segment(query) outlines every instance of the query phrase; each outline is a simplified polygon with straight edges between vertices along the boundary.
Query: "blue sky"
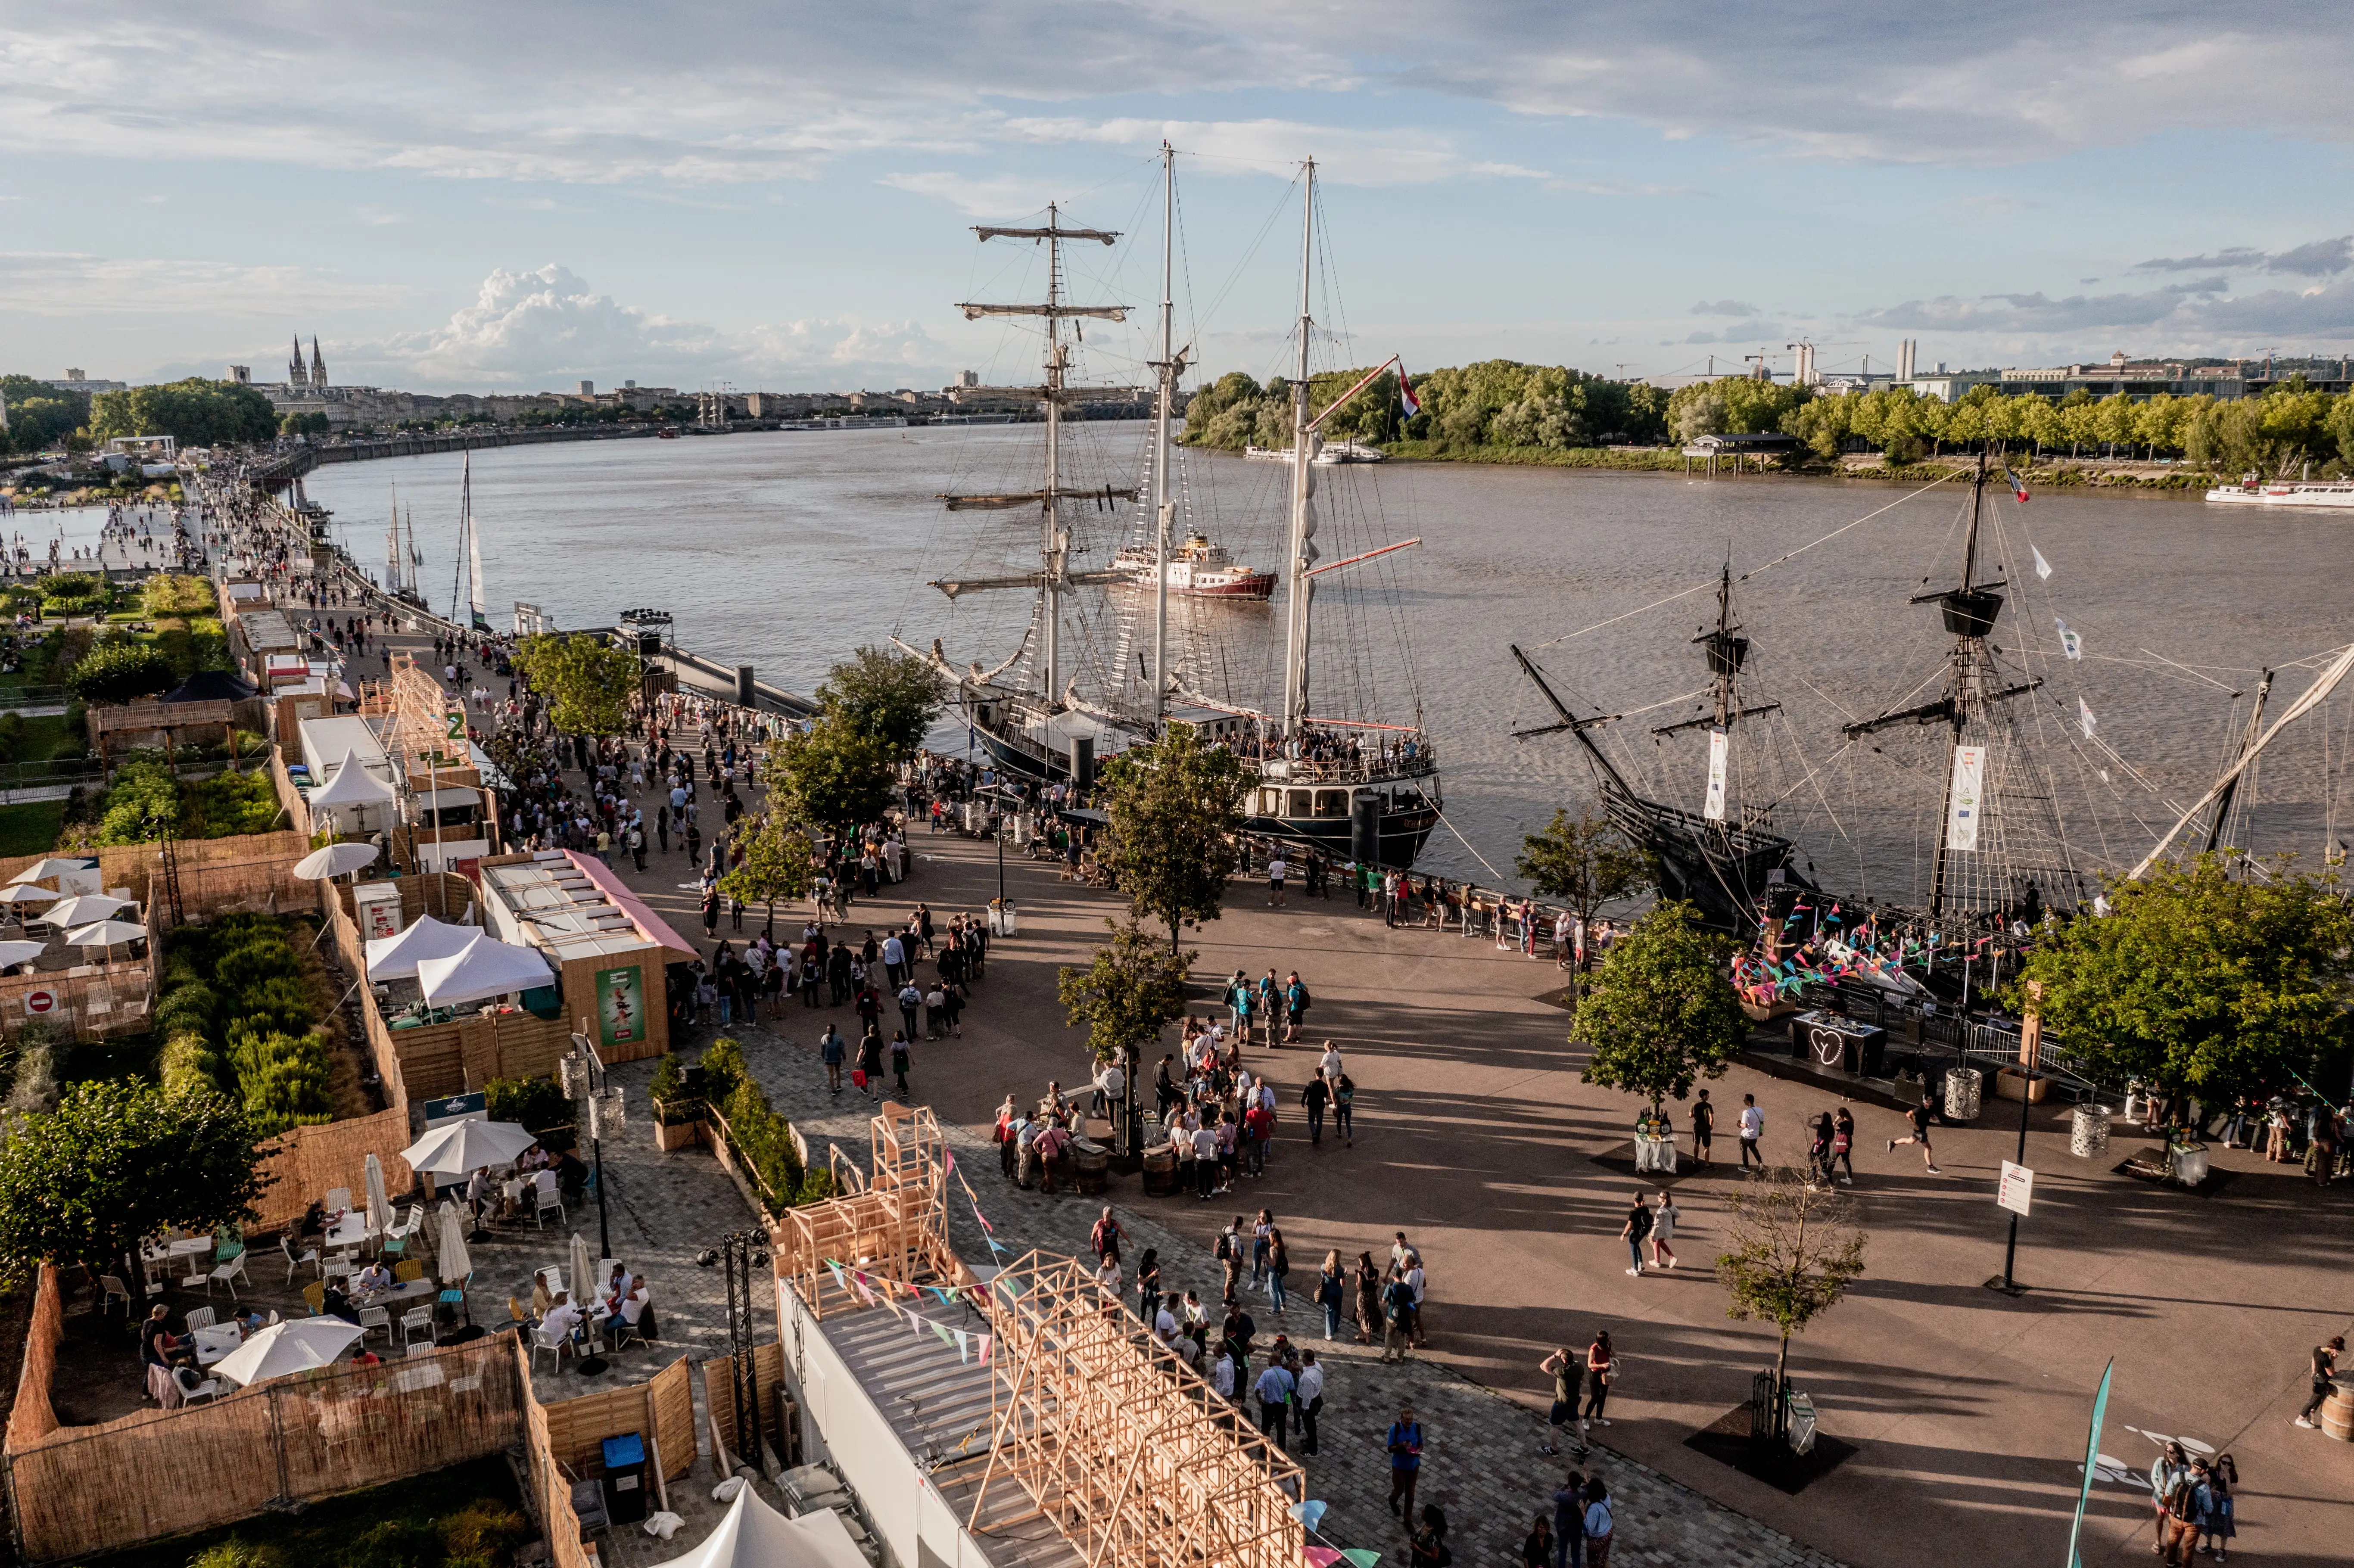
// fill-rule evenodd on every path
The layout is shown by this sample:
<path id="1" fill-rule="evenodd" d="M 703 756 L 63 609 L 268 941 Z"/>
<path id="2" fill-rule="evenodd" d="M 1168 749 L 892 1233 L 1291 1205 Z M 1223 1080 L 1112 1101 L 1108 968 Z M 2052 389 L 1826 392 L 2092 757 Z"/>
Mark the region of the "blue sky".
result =
<path id="1" fill-rule="evenodd" d="M 1051 199 L 1140 242 L 1081 262 L 1080 288 L 1150 306 L 1159 245 L 1154 150 L 1165 135 L 1182 153 L 1182 320 L 1203 370 L 1279 371 L 1296 282 L 1297 217 L 1285 207 L 1300 156 L 1319 158 L 1331 279 L 1318 314 L 1350 332 L 1336 358 L 1428 366 L 1496 355 L 1629 374 L 1688 373 L 1810 337 L 1826 369 L 1892 363 L 1900 337 L 1957 366 L 2141 354 L 2354 350 L 2349 164 L 2354 37 L 2341 5 L 1987 3 L 1966 8 L 1820 5 L 1215 0 L 757 5 L 577 4 L 45 7 L 5 0 L 0 48 L 0 369 L 144 380 L 245 363 L 276 379 L 292 334 L 318 334 L 335 379 L 427 390 L 568 387 L 577 380 L 789 389 L 938 385 L 959 368 L 1014 380 L 1031 350 L 951 308 L 960 299 L 1018 297 L 1034 273 L 1025 252 L 977 247 L 966 225 L 1025 218 Z M 1115 378 L 1141 345 L 1137 328 L 1096 334 L 1097 367 Z"/>

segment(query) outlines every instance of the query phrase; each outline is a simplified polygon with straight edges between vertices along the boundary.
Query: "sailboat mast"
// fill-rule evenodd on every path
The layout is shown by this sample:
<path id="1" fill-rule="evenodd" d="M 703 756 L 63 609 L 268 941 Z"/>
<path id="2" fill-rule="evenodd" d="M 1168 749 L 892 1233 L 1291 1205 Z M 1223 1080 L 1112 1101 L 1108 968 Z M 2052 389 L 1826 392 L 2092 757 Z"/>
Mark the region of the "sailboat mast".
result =
<path id="1" fill-rule="evenodd" d="M 1297 736 L 1304 729 L 1309 709 L 1309 627 L 1312 585 L 1309 573 L 1314 556 L 1311 503 L 1315 482 L 1312 463 L 1309 384 L 1310 345 L 1314 179 L 1315 163 L 1311 158 L 1304 165 L 1302 259 L 1296 376 L 1292 390 L 1294 405 L 1292 513 L 1287 567 L 1287 626 L 1283 719 L 1286 735 Z"/>
<path id="2" fill-rule="evenodd" d="M 414 538 L 413 512 L 413 507 L 406 512 L 404 519 L 406 526 L 406 548 L 400 586 L 412 596 L 418 595 L 420 588 L 416 567 L 420 564 Z"/>
<path id="3" fill-rule="evenodd" d="M 461 495 L 460 546 L 454 565 L 451 620 L 455 622 L 460 616 L 461 601 L 460 592 L 467 561 L 466 540 L 472 530 L 471 496 L 471 451 L 464 455 L 461 470 Z"/>
<path id="4" fill-rule="evenodd" d="M 400 513 L 398 500 L 397 481 L 392 487 L 392 506 L 387 535 L 387 576 L 384 586 L 387 593 L 397 593 L 399 588 Z"/>
<path id="5" fill-rule="evenodd" d="M 1150 713 L 1157 730 L 1165 714 L 1169 683 L 1167 666 L 1169 547 L 1173 508 L 1171 493 L 1171 421 L 1178 366 L 1173 351 L 1173 150 L 1164 139 L 1161 151 L 1164 172 L 1162 281 L 1161 309 L 1160 386 L 1155 412 L 1154 448 L 1154 573 L 1155 595 L 1152 669 L 1154 686 Z"/>
<path id="6" fill-rule="evenodd" d="M 1048 268 L 1045 321 L 1045 466 L 1042 512 L 1042 607 L 1044 668 L 1043 691 L 1050 711 L 1059 695 L 1059 670 L 1060 531 L 1057 493 L 1059 482 L 1059 418 L 1065 365 L 1059 335 L 1059 220 L 1057 205 L 1050 204 L 1046 239 Z"/>
<path id="7" fill-rule="evenodd" d="M 2235 756 L 2235 763 L 2247 758 L 2262 731 L 2262 720 L 2274 678 L 2274 670 L 2264 669 L 2256 691 L 2251 716 Z M 2233 807 L 2241 776 L 2235 772 L 2224 786 L 2217 800 L 2203 847 L 2205 852 L 2211 853 L 2217 850 Z"/>
<path id="8" fill-rule="evenodd" d="M 1715 728 L 1721 731 L 1727 727 L 1735 702 L 1735 684 L 1737 666 L 1732 655 L 1732 641 L 1729 616 L 1730 575 L 1728 560 L 1722 571 L 1718 599 L 1718 617 L 1715 641 L 1712 648 L 1715 692 Z"/>
<path id="9" fill-rule="evenodd" d="M 1958 749 L 1968 720 L 1975 672 L 1976 640 L 1966 631 L 1957 634 L 1953 658 L 1950 695 L 1951 747 Z M 1951 850 L 1953 800 L 1955 766 L 1949 755 L 1933 862 L 1928 914 L 1933 922 L 1943 915 Z M 1957 598 L 1966 605 L 1972 592 L 1987 467 L 1986 455 L 1982 449 L 1974 477 L 1969 518 Z"/>

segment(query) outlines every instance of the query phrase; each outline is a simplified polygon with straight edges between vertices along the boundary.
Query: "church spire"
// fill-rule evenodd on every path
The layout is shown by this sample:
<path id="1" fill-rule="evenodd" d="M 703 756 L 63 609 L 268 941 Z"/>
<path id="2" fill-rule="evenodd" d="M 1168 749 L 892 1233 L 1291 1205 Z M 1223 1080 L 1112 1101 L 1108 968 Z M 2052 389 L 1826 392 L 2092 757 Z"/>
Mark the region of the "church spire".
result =
<path id="1" fill-rule="evenodd" d="M 307 385 L 308 381 L 298 334 L 293 340 L 292 352 L 289 368 L 288 382 L 291 387 L 302 387 Z"/>
<path id="2" fill-rule="evenodd" d="M 311 366 L 311 380 L 313 387 L 323 388 L 328 385 L 327 375 L 320 351 L 318 339 L 314 334 Z"/>

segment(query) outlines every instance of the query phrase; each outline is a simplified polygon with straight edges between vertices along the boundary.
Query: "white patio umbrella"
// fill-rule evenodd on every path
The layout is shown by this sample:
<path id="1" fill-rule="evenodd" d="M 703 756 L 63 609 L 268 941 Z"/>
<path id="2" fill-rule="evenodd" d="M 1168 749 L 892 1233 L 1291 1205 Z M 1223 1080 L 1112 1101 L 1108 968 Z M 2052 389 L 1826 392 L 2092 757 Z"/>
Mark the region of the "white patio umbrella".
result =
<path id="1" fill-rule="evenodd" d="M 27 940 L 0 941 L 0 970 L 4 970 L 16 965 L 38 957 L 47 948 L 47 944 Z"/>
<path id="2" fill-rule="evenodd" d="M 50 857 L 44 859 L 27 868 L 10 879 L 11 885 L 23 885 L 56 879 L 62 876 L 96 869 L 98 864 L 96 860 Z"/>
<path id="3" fill-rule="evenodd" d="M 364 1331 L 358 1325 L 338 1318 L 326 1316 L 288 1320 L 263 1329 L 213 1367 L 212 1374 L 246 1386 L 267 1380 L 334 1364 Z"/>
<path id="4" fill-rule="evenodd" d="M 519 1124 L 467 1119 L 435 1128 L 400 1153 L 417 1173 L 438 1176 L 467 1176 L 476 1170 L 516 1159 L 536 1140 L 535 1135 Z"/>
<path id="5" fill-rule="evenodd" d="M 86 926 L 111 919 L 122 911 L 136 909 L 134 903 L 103 895 L 87 894 L 63 899 L 52 906 L 41 918 L 62 928 Z"/>
<path id="6" fill-rule="evenodd" d="M 465 1240 L 466 1223 L 457 1203 L 444 1202 L 440 1218 L 440 1226 L 437 1245 L 437 1277 L 446 1285 L 461 1285 L 472 1271 L 472 1264 Z"/>
<path id="7" fill-rule="evenodd" d="M 568 1251 L 568 1282 L 572 1287 L 571 1299 L 585 1313 L 593 1308 L 604 1282 L 595 1277 L 589 1248 L 580 1232 L 575 1231 L 570 1237 Z"/>
<path id="8" fill-rule="evenodd" d="M 146 927 L 119 920 L 108 919 L 68 932 L 68 942 L 72 945 L 86 948 L 111 948 L 145 938 L 149 934 Z"/>
<path id="9" fill-rule="evenodd" d="M 366 1154 L 365 1169 L 365 1183 L 367 1224 L 379 1236 L 390 1230 L 393 1224 L 392 1207 L 387 1194 L 386 1177 L 380 1158 L 376 1152 Z"/>
<path id="10" fill-rule="evenodd" d="M 294 876 L 307 880 L 328 880 L 361 870 L 374 863 L 381 855 L 381 845 L 361 841 L 345 841 L 329 844 L 305 856 L 291 869 Z"/>
<path id="11" fill-rule="evenodd" d="M 12 884 L 0 890 L 0 902 L 14 906 L 57 902 L 61 895 L 54 891 L 33 885 Z"/>

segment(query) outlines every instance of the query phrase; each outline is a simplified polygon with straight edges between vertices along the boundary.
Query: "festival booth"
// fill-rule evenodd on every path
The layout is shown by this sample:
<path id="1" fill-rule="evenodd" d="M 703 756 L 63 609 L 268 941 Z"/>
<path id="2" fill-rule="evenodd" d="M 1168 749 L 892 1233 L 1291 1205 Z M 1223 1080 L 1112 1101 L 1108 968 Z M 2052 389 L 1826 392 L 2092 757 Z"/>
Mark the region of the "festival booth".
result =
<path id="1" fill-rule="evenodd" d="M 535 949 L 555 970 L 562 1015 L 575 1021 L 590 1017 L 599 1055 L 609 1065 L 668 1052 L 665 966 L 698 957 L 692 947 L 593 856 L 554 850 L 488 859 L 480 865 L 484 927 L 503 941 Z"/>

